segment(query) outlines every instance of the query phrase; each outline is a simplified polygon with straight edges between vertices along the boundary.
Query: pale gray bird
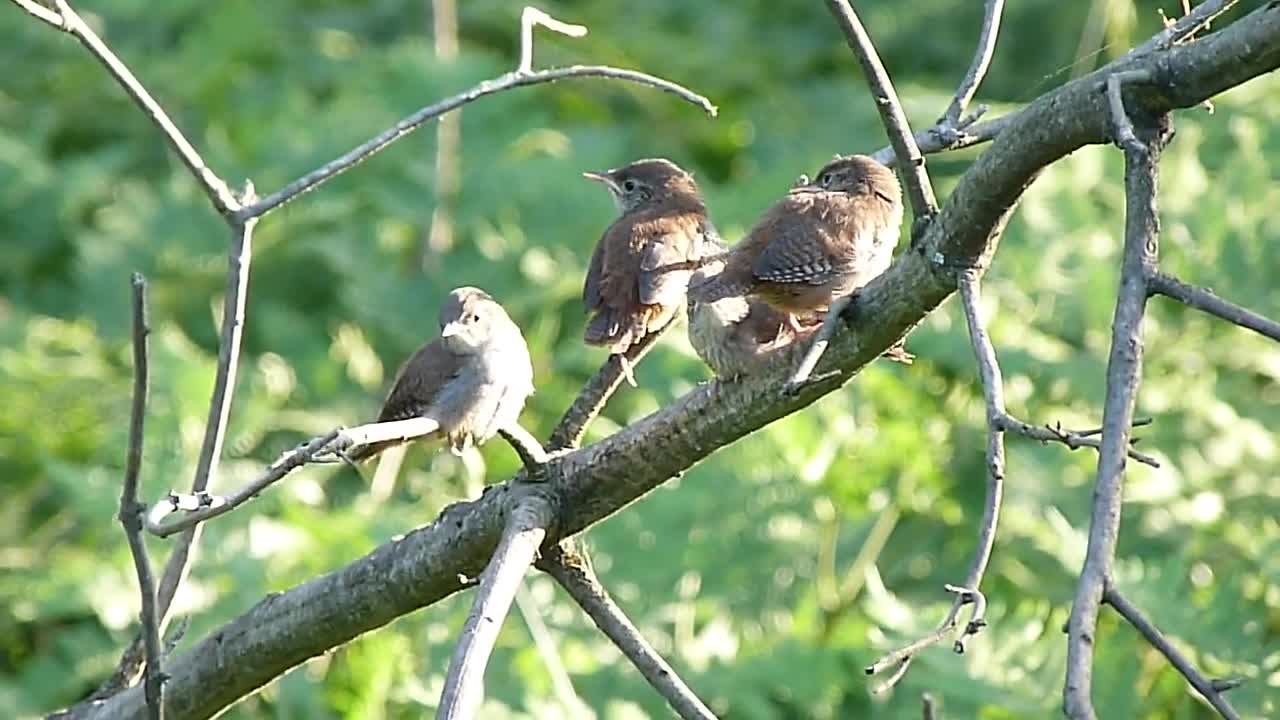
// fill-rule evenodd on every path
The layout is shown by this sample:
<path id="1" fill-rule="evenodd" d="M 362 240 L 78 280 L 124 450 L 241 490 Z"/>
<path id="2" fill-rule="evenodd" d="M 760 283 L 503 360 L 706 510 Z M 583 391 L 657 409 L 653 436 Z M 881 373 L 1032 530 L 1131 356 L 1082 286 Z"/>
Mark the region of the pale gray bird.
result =
<path id="1" fill-rule="evenodd" d="M 533 373 L 528 347 L 518 327 L 491 295 L 475 287 L 462 287 L 451 291 L 439 313 L 440 336 L 422 346 L 402 365 L 377 419 L 379 423 L 425 416 L 439 423 L 439 428 L 431 437 L 443 438 L 455 455 L 470 446 L 483 444 L 500 430 L 515 426 L 528 396 L 533 393 Z M 399 442 L 389 441 L 357 448 L 349 457 L 353 460 L 365 459 Z"/>

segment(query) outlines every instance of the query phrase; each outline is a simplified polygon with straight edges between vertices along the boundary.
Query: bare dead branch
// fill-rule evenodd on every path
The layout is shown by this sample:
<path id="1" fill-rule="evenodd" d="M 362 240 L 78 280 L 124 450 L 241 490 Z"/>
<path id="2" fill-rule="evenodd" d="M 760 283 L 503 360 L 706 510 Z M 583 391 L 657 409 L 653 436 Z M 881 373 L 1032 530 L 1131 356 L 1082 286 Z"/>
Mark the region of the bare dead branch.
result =
<path id="1" fill-rule="evenodd" d="M 218 212 L 225 215 L 240 209 L 240 204 L 223 180 L 207 166 L 202 158 L 159 104 L 127 67 L 83 20 L 65 0 L 54 0 L 56 11 L 47 9 L 30 0 L 12 0 L 21 8 L 38 19 L 75 37 L 106 69 L 132 100 L 157 127 L 208 196 Z"/>
<path id="2" fill-rule="evenodd" d="M 452 657 L 437 713 L 438 720 L 464 720 L 474 717 L 483 699 L 483 681 L 484 671 L 502 625 L 526 572 L 532 565 L 554 517 L 553 507 L 545 498 L 531 494 L 520 499 L 510 513 L 510 519 L 500 541 L 481 578 L 474 603 Z"/>
<path id="3" fill-rule="evenodd" d="M 204 438 L 191 488 L 193 494 L 204 493 L 218 470 L 238 367 L 245 316 L 253 234 L 256 218 L 243 221 L 232 221 L 232 240 L 228 258 L 227 284 L 224 297 L 218 361 Z M 177 541 L 163 574 L 158 592 L 158 615 L 163 625 L 173 598 L 186 574 L 191 552 L 198 539 L 199 525 L 187 530 Z M 249 182 L 240 200 L 250 204 L 256 196 Z"/>
<path id="4" fill-rule="evenodd" d="M 603 410 L 612 394 L 618 389 L 626 377 L 625 362 L 633 367 L 650 351 L 666 328 L 661 331 L 644 336 L 639 342 L 629 348 L 622 356 L 611 354 L 583 388 L 557 424 L 550 436 L 548 446 L 552 451 L 578 447 L 589 425 Z"/>
<path id="5" fill-rule="evenodd" d="M 526 470 L 526 474 L 530 479 L 539 478 L 544 465 L 554 457 L 561 453 L 548 453 L 534 436 L 522 426 L 517 423 L 510 427 L 499 429 L 499 433 L 511 446 L 520 458 Z"/>
<path id="6" fill-rule="evenodd" d="M 850 46 L 862 67 L 896 156 L 906 160 L 897 164 L 905 180 L 914 216 L 917 222 L 927 222 L 938 210 L 937 202 L 924 165 L 924 159 L 917 147 L 904 111 L 887 73 L 869 36 L 848 0 L 825 0 L 845 35 Z"/>
<path id="7" fill-rule="evenodd" d="M 561 33 L 577 37 L 586 34 L 586 27 L 563 23 L 532 7 L 526 7 L 522 17 L 521 58 L 516 70 L 485 81 L 463 92 L 420 109 L 373 138 L 323 166 L 291 182 L 281 189 L 241 209 L 236 216 L 241 219 L 258 217 L 286 203 L 359 164 L 386 147 L 432 119 L 486 96 L 516 88 L 554 82 L 569 78 L 596 77 L 624 81 L 652 87 L 672 94 L 702 109 L 710 116 L 717 115 L 717 108 L 709 99 L 679 84 L 641 72 L 607 66 L 573 66 L 536 71 L 531 70 L 533 47 L 532 26 L 541 25 Z"/>
<path id="8" fill-rule="evenodd" d="M 684 720 L 715 720 L 715 716 L 643 637 L 639 631 L 612 599 L 597 577 L 586 554 L 579 550 L 569 538 L 547 551 L 537 564 L 538 568 L 551 575 L 632 663 L 641 674 L 666 700 L 672 709 Z"/>
<path id="9" fill-rule="evenodd" d="M 132 275 L 132 297 L 134 382 L 125 473 L 120 503 L 119 518 L 123 526 L 138 578 L 141 601 L 140 625 L 145 648 L 145 694 L 148 716 L 153 720 L 164 720 L 164 682 L 159 625 L 157 621 L 155 583 L 144 540 L 142 515 L 145 509 L 138 500 L 138 488 L 143 449 L 146 408 L 149 390 L 149 360 L 148 337 L 150 333 L 145 280 L 141 274 Z"/>
<path id="10" fill-rule="evenodd" d="M 1131 129 L 1127 133 L 1122 129 L 1132 120 L 1122 105 L 1118 111 L 1124 118 L 1112 117 L 1115 139 L 1123 148 L 1125 160 L 1126 214 L 1124 250 L 1107 373 L 1102 435 L 1086 556 L 1077 587 L 1068 626 L 1068 655 L 1063 697 L 1064 713 L 1073 720 L 1096 720 L 1091 698 L 1093 650 L 1100 604 L 1112 570 L 1120 525 L 1125 463 L 1143 363 L 1143 346 L 1141 327 L 1147 296 L 1146 278 L 1155 273 L 1158 249 L 1158 160 L 1169 133 L 1168 115 L 1157 116 L 1143 126 L 1145 145 Z M 1115 100 L 1120 93 L 1109 80 L 1108 91 L 1111 113 L 1116 113 Z"/>
<path id="11" fill-rule="evenodd" d="M 1005 412 L 998 420 L 999 425 L 1006 430 L 1043 443 L 1054 442 L 1060 443 L 1073 450 L 1085 447 L 1096 449 L 1101 448 L 1101 441 L 1094 436 L 1101 435 L 1101 429 L 1082 431 L 1074 431 L 1063 428 L 1060 424 L 1038 426 L 1027 423 Z M 1161 467 L 1159 461 L 1153 457 L 1135 449 L 1132 440 L 1126 451 L 1129 458 L 1154 468 Z M 1151 420 L 1148 418 L 1134 422 L 1131 427 L 1135 428 L 1150 424 Z"/>
<path id="12" fill-rule="evenodd" d="M 1005 466 L 1004 428 L 999 420 L 1005 415 L 1002 375 L 994 349 L 981 317 L 979 306 L 980 288 L 978 270 L 965 270 L 958 276 L 958 285 L 971 342 L 983 387 L 988 427 L 986 449 L 987 482 L 983 517 L 980 525 L 978 542 L 963 587 L 945 586 L 957 596 L 949 612 L 931 634 L 890 653 L 865 669 L 870 676 L 890 667 L 895 671 L 873 691 L 879 693 L 893 687 L 905 674 L 915 653 L 944 639 L 957 625 L 960 612 L 964 605 L 974 603 L 974 611 L 952 645 L 957 654 L 963 654 L 967 637 L 977 633 L 986 625 L 985 616 L 986 599 L 979 589 L 994 545 L 1003 495 Z"/>
<path id="13" fill-rule="evenodd" d="M 984 16 L 977 49 L 970 66 L 960 84 L 952 101 L 938 122 L 939 126 L 955 128 L 959 123 L 983 80 L 993 57 L 1003 9 L 1004 0 L 987 0 L 984 11 Z"/>
<path id="14" fill-rule="evenodd" d="M 1157 270 L 1153 275 L 1147 278 L 1147 286 L 1150 293 L 1163 295 L 1242 327 L 1253 331 L 1273 340 L 1280 341 L 1280 323 L 1245 308 L 1226 301 L 1207 289 L 1201 288 L 1185 283 L 1174 277 Z"/>
<path id="15" fill-rule="evenodd" d="M 1225 720 L 1239 720 L 1240 716 L 1221 693 L 1225 691 L 1198 671 L 1186 656 L 1181 653 L 1147 617 L 1116 588 L 1113 581 L 1108 579 L 1103 596 L 1103 602 L 1111 606 L 1126 620 L 1157 650 L 1166 658 L 1218 713 Z"/>

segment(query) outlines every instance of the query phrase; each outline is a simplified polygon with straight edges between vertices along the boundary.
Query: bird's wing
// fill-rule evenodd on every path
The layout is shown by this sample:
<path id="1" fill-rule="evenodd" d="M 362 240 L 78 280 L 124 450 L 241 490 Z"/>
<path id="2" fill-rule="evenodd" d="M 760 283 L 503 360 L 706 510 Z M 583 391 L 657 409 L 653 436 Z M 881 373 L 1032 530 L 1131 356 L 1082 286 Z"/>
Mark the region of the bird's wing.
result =
<path id="1" fill-rule="evenodd" d="M 639 301 L 647 305 L 678 306 L 684 301 L 689 279 L 702 252 L 706 223 L 690 215 L 668 218 L 661 226 L 654 225 L 648 240 L 641 249 L 638 279 Z"/>
<path id="2" fill-rule="evenodd" d="M 602 303 L 601 287 L 604 261 L 604 249 L 606 234 L 598 241 L 592 255 L 584 284 L 582 299 L 586 307 L 590 310 L 598 308 Z"/>
<path id="3" fill-rule="evenodd" d="M 769 242 L 756 258 L 752 266 L 752 275 L 758 280 L 775 283 L 802 283 L 812 285 L 822 285 L 832 280 L 857 260 L 847 247 L 842 254 L 833 253 L 833 246 L 838 243 L 838 238 L 832 238 L 822 218 L 811 217 L 811 211 L 793 214 L 785 222 L 776 222 L 759 229 L 771 235 Z"/>
<path id="4" fill-rule="evenodd" d="M 447 349 L 439 337 L 419 348 L 401 367 L 379 415 L 378 422 L 384 422 L 406 419 L 420 415 L 428 410 L 444 386 L 459 375 L 463 364 L 463 358 Z"/>

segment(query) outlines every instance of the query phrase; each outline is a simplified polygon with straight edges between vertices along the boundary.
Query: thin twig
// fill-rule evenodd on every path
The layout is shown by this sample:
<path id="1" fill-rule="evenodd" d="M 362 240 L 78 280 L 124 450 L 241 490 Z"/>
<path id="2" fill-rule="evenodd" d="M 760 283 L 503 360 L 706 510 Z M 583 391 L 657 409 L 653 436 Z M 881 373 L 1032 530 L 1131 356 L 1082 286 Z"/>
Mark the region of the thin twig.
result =
<path id="1" fill-rule="evenodd" d="M 1120 525 L 1124 472 L 1143 360 L 1142 323 L 1147 295 L 1146 279 L 1155 273 L 1158 248 L 1158 160 L 1169 131 L 1167 115 L 1149 119 L 1154 125 L 1144 127 L 1144 134 L 1151 137 L 1146 145 L 1135 136 L 1127 142 L 1117 137 L 1124 149 L 1125 165 L 1126 211 L 1124 251 L 1108 362 L 1102 433 L 1087 549 L 1068 624 L 1067 666 L 1063 694 L 1064 713 L 1073 720 L 1096 720 L 1091 697 L 1093 651 L 1100 603 L 1112 570 Z M 1113 129 L 1124 125 L 1120 118 L 1112 118 Z"/>
<path id="2" fill-rule="evenodd" d="M 1101 448 L 1101 441 L 1094 436 L 1101 435 L 1101 429 L 1094 429 L 1076 432 L 1063 428 L 1059 424 L 1038 426 L 1027 423 L 1005 412 L 998 419 L 998 423 L 1003 429 L 1043 443 L 1058 442 L 1073 450 L 1085 447 L 1096 449 Z M 1127 453 L 1129 458 L 1154 468 L 1162 467 L 1157 459 L 1135 449 L 1131 440 Z M 1136 420 L 1131 427 L 1135 428 L 1150 424 L 1150 418 Z"/>
<path id="3" fill-rule="evenodd" d="M 1149 82 L 1151 77 L 1150 73 L 1144 70 L 1113 73 L 1107 77 L 1106 88 L 1110 114 L 1113 126 L 1114 142 L 1123 149 L 1141 148 L 1142 146 L 1135 136 L 1133 124 L 1125 108 L 1122 95 L 1122 86 L 1127 83 L 1136 83 Z"/>
<path id="4" fill-rule="evenodd" d="M 1280 341 L 1280 323 L 1245 308 L 1226 301 L 1209 290 L 1191 285 L 1157 270 L 1147 281 L 1148 291 L 1154 294 L 1160 294 L 1260 334 L 1273 340 Z"/>
<path id="5" fill-rule="evenodd" d="M 65 0 L 55 0 L 55 10 L 49 10 L 30 0 L 12 0 L 21 8 L 38 19 L 75 37 L 96 58 L 143 112 L 157 127 L 208 196 L 219 213 L 226 215 L 240 209 L 240 204 L 223 180 L 207 166 L 202 158 L 159 104 L 126 66 Z"/>
<path id="6" fill-rule="evenodd" d="M 132 277 L 132 299 L 134 382 L 125 473 L 120 503 L 119 518 L 124 528 L 138 579 L 141 598 L 141 631 L 145 647 L 145 694 L 148 716 L 153 720 L 164 720 L 164 680 L 159 627 L 156 615 L 155 583 L 144 540 L 142 515 L 145 509 L 138 500 L 138 488 L 143 449 L 145 416 L 149 389 L 149 362 L 148 339 L 150 332 L 145 278 L 136 272 Z"/>
<path id="7" fill-rule="evenodd" d="M 550 678 L 554 694 L 570 720 L 594 720 L 595 716 L 579 696 L 574 688 L 569 673 L 560 657 L 556 642 L 541 615 L 540 609 L 526 586 L 522 584 L 515 595 L 515 604 L 526 626 L 535 649 L 542 659 Z"/>
<path id="8" fill-rule="evenodd" d="M 1240 720 L 1238 714 L 1211 680 L 1202 675 L 1194 666 L 1163 634 L 1153 623 L 1116 588 L 1113 581 L 1108 580 L 1102 601 L 1111 606 L 1137 630 L 1157 650 L 1162 654 L 1225 720 Z"/>
<path id="9" fill-rule="evenodd" d="M 224 298 L 218 362 L 203 443 L 191 489 L 192 494 L 204 493 L 217 473 L 227 426 L 238 367 L 245 316 L 253 234 L 256 218 L 232 222 L 232 240 L 228 258 L 227 283 Z M 196 545 L 200 530 L 197 524 L 185 532 L 176 543 L 162 577 L 158 594 L 159 616 L 163 623 L 176 592 L 186 574 L 192 548 Z M 250 182 L 240 200 L 245 203 L 252 202 L 256 198 Z"/>
<path id="10" fill-rule="evenodd" d="M 578 447 L 589 425 L 603 410 L 611 396 L 625 379 L 624 361 L 633 367 L 650 351 L 666 328 L 659 331 L 645 336 L 622 355 L 611 354 L 596 373 L 583 388 L 552 431 L 547 445 L 551 451 Z"/>
<path id="11" fill-rule="evenodd" d="M 988 69 L 993 56 L 1000 25 L 1004 0 L 987 0 L 977 48 L 969 68 L 959 86 L 952 101 L 937 123 L 939 126 L 954 127 L 958 124 L 976 93 Z"/>
<path id="12" fill-rule="evenodd" d="M 291 182 L 281 189 L 241 209 L 237 214 L 238 219 L 257 217 L 296 198 L 353 167 L 430 120 L 483 97 L 515 88 L 554 82 L 569 78 L 596 77 L 625 81 L 648 86 L 670 93 L 702 109 L 710 116 L 717 115 L 717 108 L 709 99 L 679 84 L 641 72 L 607 66 L 573 66 L 536 71 L 531 70 L 533 47 L 532 25 L 541 25 L 560 33 L 577 37 L 586 34 L 586 27 L 563 23 L 532 7 L 526 7 L 522 16 L 521 49 L 520 61 L 515 70 L 480 83 L 464 92 L 422 108 L 373 138 L 323 166 Z"/>
<path id="13" fill-rule="evenodd" d="M 436 717 L 440 720 L 466 720 L 475 716 L 483 698 L 483 675 L 503 622 L 507 615 L 526 571 L 531 567 L 554 516 L 552 506 L 545 498 L 530 494 L 521 499 L 512 510 L 498 546 L 481 577 L 475 600 L 451 659 Z"/>
<path id="14" fill-rule="evenodd" d="M 552 459 L 556 454 L 547 452 L 536 438 L 519 423 L 514 423 L 511 427 L 499 428 L 499 433 L 508 443 L 518 455 L 526 470 L 526 478 L 533 479 L 539 477 L 544 465 Z"/>
<path id="15" fill-rule="evenodd" d="M 589 559 L 571 540 L 565 540 L 546 553 L 538 563 L 538 567 L 552 576 L 587 614 L 598 628 L 606 634 L 644 677 L 667 701 L 673 710 L 684 720 L 714 720 L 715 716 L 643 637 L 635 626 L 613 601 L 592 569 Z"/>
<path id="16" fill-rule="evenodd" d="M 905 114 L 889 77 L 868 34 L 848 0 L 825 0 L 845 35 L 850 46 L 862 67 L 896 157 L 905 161 L 896 163 L 905 180 L 914 216 L 917 222 L 926 221 L 938 211 L 937 202 L 924 165 L 924 159 L 916 144 Z"/>
<path id="17" fill-rule="evenodd" d="M 1197 6 L 1174 23 L 1133 50 L 1127 55 L 1132 56 L 1144 54 L 1156 50 L 1163 50 L 1173 46 L 1192 35 L 1237 4 L 1239 0 L 1207 0 Z"/>
<path id="18" fill-rule="evenodd" d="M 937 720 L 937 715 L 935 706 L 935 702 L 931 694 L 925 692 L 922 696 L 922 720 Z"/>
<path id="19" fill-rule="evenodd" d="M 960 612 L 964 605 L 974 603 L 975 609 L 953 644 L 953 651 L 963 654 L 967 637 L 980 631 L 985 625 L 985 598 L 980 589 L 995 541 L 1003 495 L 1005 464 L 1004 429 L 999 420 L 1005 414 L 1002 375 L 994 349 L 981 318 L 979 306 L 980 288 L 977 270 L 966 270 L 959 275 L 958 284 L 970 338 L 983 388 L 988 428 L 986 448 L 987 483 L 983 517 L 980 525 L 978 543 L 962 588 L 949 585 L 945 589 L 956 594 L 956 598 L 947 614 L 932 633 L 888 654 L 866 668 L 867 675 L 876 674 L 892 666 L 895 671 L 873 691 L 878 693 L 893 687 L 905 674 L 916 652 L 942 641 L 957 626 Z"/>
<path id="20" fill-rule="evenodd" d="M 308 463 L 316 456 L 329 448 L 340 431 L 334 430 L 286 452 L 270 465 L 264 473 L 230 495 L 226 496 L 214 495 L 204 492 L 185 494 L 171 493 L 153 506 L 146 519 L 146 531 L 160 537 L 168 537 L 235 509 L 296 469 Z M 169 515 L 180 510 L 188 511 L 185 515 L 176 521 L 164 522 Z"/>

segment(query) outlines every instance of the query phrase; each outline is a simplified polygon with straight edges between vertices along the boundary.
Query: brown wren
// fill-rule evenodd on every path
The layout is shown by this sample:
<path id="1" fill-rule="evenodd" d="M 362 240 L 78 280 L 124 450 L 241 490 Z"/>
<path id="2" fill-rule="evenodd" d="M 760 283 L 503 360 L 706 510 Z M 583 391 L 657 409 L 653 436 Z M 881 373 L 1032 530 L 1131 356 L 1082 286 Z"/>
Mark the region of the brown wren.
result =
<path id="1" fill-rule="evenodd" d="M 528 347 L 518 326 L 489 294 L 475 287 L 462 287 L 451 291 L 439 312 L 440 336 L 424 344 L 401 366 L 379 414 L 378 423 L 426 416 L 440 425 L 432 435 L 443 438 L 455 454 L 491 439 L 497 432 L 514 426 L 528 396 L 533 392 L 533 373 Z M 399 442 L 387 441 L 359 447 L 347 457 L 357 461 L 370 457 Z"/>
<path id="2" fill-rule="evenodd" d="M 592 255 L 583 290 L 583 302 L 591 315 L 583 335 L 587 344 L 607 347 L 611 354 L 619 355 L 628 382 L 635 383 L 625 352 L 648 335 L 665 329 L 684 304 L 689 277 L 700 260 L 705 237 L 712 232 L 705 204 L 692 176 L 667 159 L 643 159 L 606 172 L 586 172 L 583 176 L 603 183 L 613 196 L 621 215 L 605 230 Z"/>
<path id="3" fill-rule="evenodd" d="M 743 283 L 734 282 L 724 274 L 728 251 L 717 243 L 708 242 L 702 263 L 690 279 L 688 291 L 688 336 L 691 344 L 699 356 L 719 377 L 730 380 L 758 374 L 783 350 L 801 336 L 806 336 L 818 326 L 812 325 L 799 331 L 795 328 L 791 314 L 773 307 L 758 297 L 748 294 Z"/>
<path id="4" fill-rule="evenodd" d="M 836 298 L 851 293 L 888 268 L 899 236 L 903 213 L 900 184 L 892 171 L 866 155 L 839 156 L 823 167 L 811 181 L 796 184 L 781 200 L 771 207 L 729 253 L 724 271 L 727 281 L 739 285 L 781 311 L 802 315 L 825 311 Z M 789 324 L 800 332 L 801 324 L 793 318 Z"/>

